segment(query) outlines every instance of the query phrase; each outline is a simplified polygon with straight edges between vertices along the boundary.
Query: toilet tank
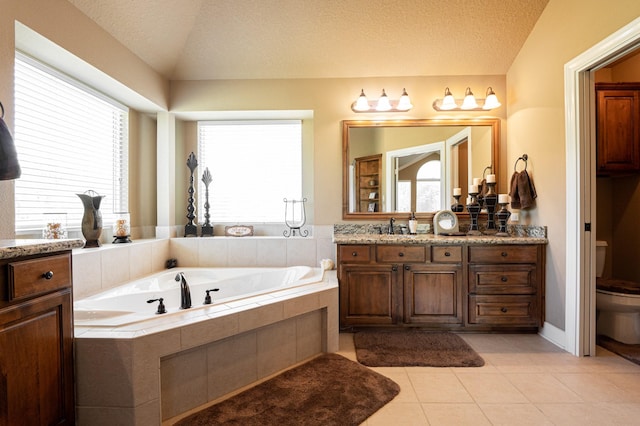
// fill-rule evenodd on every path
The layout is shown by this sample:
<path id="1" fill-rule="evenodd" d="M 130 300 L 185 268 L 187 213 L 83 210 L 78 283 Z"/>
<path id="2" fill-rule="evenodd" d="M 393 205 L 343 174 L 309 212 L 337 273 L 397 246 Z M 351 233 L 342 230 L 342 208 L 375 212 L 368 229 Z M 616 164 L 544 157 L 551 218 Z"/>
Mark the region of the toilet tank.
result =
<path id="1" fill-rule="evenodd" d="M 596 241 L 596 277 L 602 277 L 604 269 L 606 257 L 606 253 L 608 245 L 606 241 Z"/>

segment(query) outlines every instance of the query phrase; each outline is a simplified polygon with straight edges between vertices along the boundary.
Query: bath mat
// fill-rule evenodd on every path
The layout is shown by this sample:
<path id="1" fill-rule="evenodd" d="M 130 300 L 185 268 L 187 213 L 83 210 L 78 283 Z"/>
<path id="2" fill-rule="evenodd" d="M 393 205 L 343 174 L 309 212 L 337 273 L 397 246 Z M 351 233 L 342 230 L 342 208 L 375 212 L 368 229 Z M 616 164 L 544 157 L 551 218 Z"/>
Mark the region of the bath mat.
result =
<path id="1" fill-rule="evenodd" d="M 367 330 L 354 333 L 354 342 L 358 361 L 364 365 L 374 367 L 419 366 L 446 367 L 479 367 L 484 365 L 484 360 L 458 335 L 448 332 L 434 332 L 419 330 L 392 330 L 372 331 Z"/>
<path id="2" fill-rule="evenodd" d="M 640 365 L 640 344 L 628 344 L 622 343 L 603 335 L 598 335 L 596 339 L 596 343 L 600 346 L 636 364 Z"/>
<path id="3" fill-rule="evenodd" d="M 399 393 L 400 389 L 395 382 L 359 364 L 336 354 L 324 354 L 306 363 L 285 372 L 234 396 L 183 419 L 174 424 L 180 426 L 229 425 L 276 425 L 280 426 L 297 425 L 358 425 L 391 400 Z"/>

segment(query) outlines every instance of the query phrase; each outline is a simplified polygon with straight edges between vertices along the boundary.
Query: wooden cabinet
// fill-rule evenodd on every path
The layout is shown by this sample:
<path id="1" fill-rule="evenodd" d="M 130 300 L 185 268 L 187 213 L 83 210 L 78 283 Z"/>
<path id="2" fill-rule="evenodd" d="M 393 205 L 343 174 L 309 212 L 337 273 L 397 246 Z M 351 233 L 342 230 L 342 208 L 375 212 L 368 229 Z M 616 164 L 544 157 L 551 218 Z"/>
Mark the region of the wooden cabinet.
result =
<path id="1" fill-rule="evenodd" d="M 544 244 L 521 245 L 447 245 L 339 244 L 338 249 L 338 275 L 340 286 L 340 324 L 342 328 L 365 326 L 416 326 L 439 329 L 452 329 L 476 331 L 507 330 L 533 330 L 542 325 L 544 317 Z"/>
<path id="2" fill-rule="evenodd" d="M 380 207 L 381 197 L 381 178 L 382 154 L 375 155 L 357 158 L 355 160 L 357 211 L 362 212 L 377 212 L 381 211 Z"/>
<path id="3" fill-rule="evenodd" d="M 636 173 L 640 172 L 640 83 L 597 83 L 596 88 L 597 103 L 596 108 L 597 166 L 597 173 L 601 175 Z"/>
<path id="4" fill-rule="evenodd" d="M 72 425 L 75 421 L 74 384 L 73 379 L 73 347 L 71 253 L 67 251 L 50 255 L 38 255 L 0 260 L 0 425 Z"/>
<path id="5" fill-rule="evenodd" d="M 544 254 L 543 247 L 534 245 L 506 245 L 502 246 L 469 246 L 468 299 L 468 325 L 487 325 L 497 327 L 538 327 L 542 325 L 543 278 Z"/>

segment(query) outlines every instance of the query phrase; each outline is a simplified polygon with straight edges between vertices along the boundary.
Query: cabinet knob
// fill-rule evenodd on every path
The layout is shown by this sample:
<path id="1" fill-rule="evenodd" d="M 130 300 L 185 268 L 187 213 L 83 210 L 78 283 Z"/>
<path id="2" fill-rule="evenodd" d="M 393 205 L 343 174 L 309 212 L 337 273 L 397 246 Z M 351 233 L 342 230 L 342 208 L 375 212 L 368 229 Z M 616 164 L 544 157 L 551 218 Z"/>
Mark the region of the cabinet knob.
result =
<path id="1" fill-rule="evenodd" d="M 450 257 L 451 255 L 451 253 L 447 251 L 447 252 L 444 253 L 445 257 Z"/>
<path id="2" fill-rule="evenodd" d="M 502 307 L 501 310 L 501 312 L 505 313 L 509 310 L 505 307 Z"/>
<path id="3" fill-rule="evenodd" d="M 502 282 L 507 282 L 508 280 L 509 279 L 505 276 L 502 276 L 501 279 Z"/>
<path id="4" fill-rule="evenodd" d="M 353 251 L 355 252 L 352 252 L 352 256 L 355 257 L 357 256 L 357 252 Z"/>
<path id="5" fill-rule="evenodd" d="M 42 274 L 43 277 L 48 280 L 52 279 L 54 274 L 53 273 L 52 271 L 48 271 Z"/>
<path id="6" fill-rule="evenodd" d="M 506 252 L 502 252 L 501 255 L 503 257 L 507 257 L 508 255 L 508 253 Z"/>
<path id="7" fill-rule="evenodd" d="M 392 271 L 395 272 L 399 269 L 398 268 L 397 265 L 393 265 L 392 267 Z"/>
<path id="8" fill-rule="evenodd" d="M 403 251 L 402 253 L 401 251 L 399 254 L 399 257 L 403 257 L 404 255 Z"/>
<path id="9" fill-rule="evenodd" d="M 405 265 L 404 268 L 407 272 L 408 271 L 411 269 L 409 265 Z"/>

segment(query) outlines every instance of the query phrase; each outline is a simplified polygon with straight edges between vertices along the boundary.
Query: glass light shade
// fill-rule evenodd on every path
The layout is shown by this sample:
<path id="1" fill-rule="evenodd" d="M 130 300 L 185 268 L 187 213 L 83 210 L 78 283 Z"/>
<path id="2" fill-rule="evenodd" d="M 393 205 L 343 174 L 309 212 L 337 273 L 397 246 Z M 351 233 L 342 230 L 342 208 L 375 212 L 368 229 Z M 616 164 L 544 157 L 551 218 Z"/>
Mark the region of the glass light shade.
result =
<path id="1" fill-rule="evenodd" d="M 457 105 L 453 96 L 448 87 L 445 90 L 444 98 L 443 99 L 440 108 L 442 110 L 449 110 L 457 108 Z"/>
<path id="2" fill-rule="evenodd" d="M 403 111 L 407 111 L 411 109 L 413 106 L 411 103 L 410 99 L 406 91 L 407 90 L 403 88 L 403 92 L 401 96 L 397 106 L 397 110 Z"/>
<path id="3" fill-rule="evenodd" d="M 483 104 L 483 109 L 488 110 L 489 110 L 500 107 L 501 105 L 495 93 L 491 87 L 490 86 L 487 90 L 487 94 L 484 105 Z"/>
<path id="4" fill-rule="evenodd" d="M 468 110 L 478 108 L 478 105 L 473 94 L 470 89 L 471 88 L 467 88 L 465 94 L 465 96 L 461 109 L 466 110 Z"/>
<path id="5" fill-rule="evenodd" d="M 392 108 L 389 100 L 386 94 L 384 89 L 383 88 L 382 94 L 379 99 L 376 108 L 377 111 L 388 111 Z"/>
<path id="6" fill-rule="evenodd" d="M 362 88 L 361 93 L 356 101 L 354 106 L 353 109 L 357 111 L 366 111 L 370 109 L 369 105 L 368 100 Z"/>

